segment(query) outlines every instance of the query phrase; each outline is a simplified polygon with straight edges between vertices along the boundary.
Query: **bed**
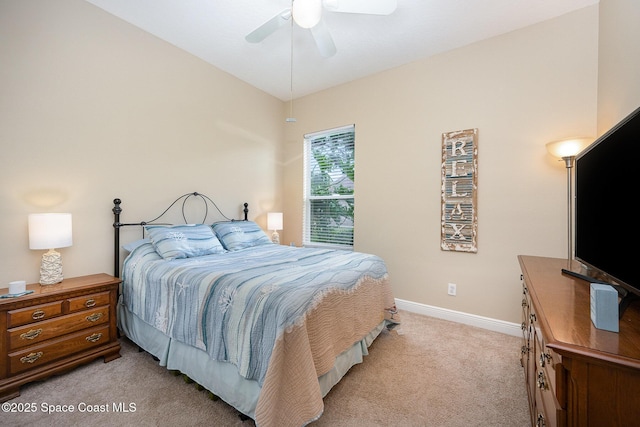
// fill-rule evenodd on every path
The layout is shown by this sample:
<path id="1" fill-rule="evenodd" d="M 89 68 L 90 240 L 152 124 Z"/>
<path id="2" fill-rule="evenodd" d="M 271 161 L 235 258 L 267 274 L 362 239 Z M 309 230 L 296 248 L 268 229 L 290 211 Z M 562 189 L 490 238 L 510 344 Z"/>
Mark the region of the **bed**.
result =
<path id="1" fill-rule="evenodd" d="M 170 370 L 179 371 L 253 420 L 257 426 L 301 426 L 318 419 L 323 413 L 323 398 L 352 366 L 363 361 L 370 345 L 385 328 L 392 328 L 398 320 L 388 274 L 383 260 L 374 255 L 350 251 L 291 247 L 273 243 L 256 223 L 247 219 L 248 205 L 244 204 L 244 219 L 236 220 L 226 218 L 209 197 L 197 192 L 180 196 L 155 220 L 132 223 L 121 223 L 121 199 L 114 200 L 114 274 L 120 278 L 120 255 L 123 249 L 127 255 L 122 263 L 122 284 L 118 307 L 118 325 L 121 333 L 158 359 L 160 364 Z M 185 206 L 192 197 L 204 203 L 204 219 L 194 223 L 186 222 Z M 160 218 L 181 201 L 184 224 L 161 224 Z M 120 245 L 120 228 L 139 225 L 143 231 L 142 238 Z M 209 205 L 214 206 L 223 219 L 211 223 L 208 219 Z"/>

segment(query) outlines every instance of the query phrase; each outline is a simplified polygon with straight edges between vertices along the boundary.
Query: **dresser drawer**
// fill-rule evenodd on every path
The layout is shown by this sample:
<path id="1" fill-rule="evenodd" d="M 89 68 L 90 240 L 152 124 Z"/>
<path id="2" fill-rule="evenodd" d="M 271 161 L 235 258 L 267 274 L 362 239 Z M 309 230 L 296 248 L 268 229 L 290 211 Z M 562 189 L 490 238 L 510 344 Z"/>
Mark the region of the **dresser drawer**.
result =
<path id="1" fill-rule="evenodd" d="M 110 300 L 110 292 L 109 291 L 98 293 L 72 298 L 69 299 L 69 313 L 89 308 L 96 307 L 109 304 Z"/>
<path id="2" fill-rule="evenodd" d="M 7 312 L 8 319 L 7 317 L 8 328 L 10 328 L 50 318 L 61 315 L 63 311 L 63 300 L 34 306 L 26 308 L 13 310 Z"/>
<path id="3" fill-rule="evenodd" d="M 544 371 L 539 369 L 538 372 L 538 386 L 536 392 L 536 414 L 535 416 L 536 426 L 548 426 L 546 427 L 564 425 L 563 421 L 565 417 L 563 413 L 564 412 L 558 403 L 556 397 L 551 389 L 544 387 L 544 381 L 548 380 Z"/>
<path id="4" fill-rule="evenodd" d="M 110 339 L 109 332 L 109 324 L 93 328 L 69 335 L 62 339 L 30 347 L 20 351 L 9 353 L 9 376 L 14 375 L 46 364 L 69 355 L 75 354 L 87 349 L 108 343 Z"/>
<path id="5" fill-rule="evenodd" d="M 544 339 L 541 347 L 536 349 L 536 353 L 538 370 L 543 372 L 549 389 L 553 392 L 554 396 L 557 394 L 557 379 L 558 375 L 556 371 L 562 369 L 561 364 L 561 357 L 552 350 L 544 345 Z M 537 343 L 538 346 L 541 343 Z"/>
<path id="6" fill-rule="evenodd" d="M 109 321 L 109 306 L 104 306 L 95 309 L 59 317 L 11 329 L 8 331 L 9 337 L 9 350 L 13 350 L 35 344 L 51 338 L 58 337 L 77 331 L 105 323 Z"/>

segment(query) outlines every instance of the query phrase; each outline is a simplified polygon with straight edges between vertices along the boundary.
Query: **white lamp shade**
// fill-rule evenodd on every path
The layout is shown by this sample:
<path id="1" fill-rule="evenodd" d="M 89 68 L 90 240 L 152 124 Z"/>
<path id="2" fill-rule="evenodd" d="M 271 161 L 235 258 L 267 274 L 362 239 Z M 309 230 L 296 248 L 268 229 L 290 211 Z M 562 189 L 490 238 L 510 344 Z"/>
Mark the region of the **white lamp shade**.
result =
<path id="1" fill-rule="evenodd" d="M 267 220 L 267 226 L 268 230 L 282 230 L 283 228 L 283 214 L 281 213 L 268 213 Z"/>
<path id="2" fill-rule="evenodd" d="M 29 245 L 30 249 L 50 249 L 67 247 L 72 245 L 72 215 L 69 213 L 44 213 L 42 214 L 30 214 L 28 217 L 29 239 Z"/>
<path id="3" fill-rule="evenodd" d="M 556 158 L 574 157 L 587 147 L 594 140 L 590 138 L 575 138 L 571 139 L 562 140 L 551 142 L 546 144 L 547 151 Z"/>
<path id="4" fill-rule="evenodd" d="M 292 13 L 294 21 L 302 28 L 311 28 L 318 24 L 321 18 L 322 10 L 322 0 L 294 0 L 292 7 Z"/>

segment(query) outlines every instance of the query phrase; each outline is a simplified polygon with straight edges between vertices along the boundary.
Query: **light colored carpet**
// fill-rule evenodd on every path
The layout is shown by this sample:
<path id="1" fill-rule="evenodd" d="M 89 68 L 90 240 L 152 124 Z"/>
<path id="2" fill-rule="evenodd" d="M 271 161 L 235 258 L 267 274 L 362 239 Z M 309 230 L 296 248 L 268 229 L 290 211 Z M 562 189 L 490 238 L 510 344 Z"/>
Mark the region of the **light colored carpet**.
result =
<path id="1" fill-rule="evenodd" d="M 401 312 L 402 326 L 390 332 L 383 332 L 373 344 L 363 364 L 354 366 L 326 397 L 324 414 L 313 426 L 349 427 L 354 426 L 491 426 L 522 427 L 530 425 L 523 371 L 519 361 L 520 338 L 407 312 Z M 122 357 L 106 364 L 101 359 L 64 374 L 23 386 L 19 397 L 10 401 L 36 410 L 30 413 L 1 413 L 0 424 L 12 426 L 59 426 L 82 425 L 118 426 L 254 426 L 253 420 L 242 421 L 235 410 L 224 402 L 209 400 L 207 391 L 198 391 L 193 384 L 187 384 L 181 376 L 175 376 L 157 364 L 149 354 L 140 351 L 128 340 L 122 339 Z M 75 412 L 44 412 L 50 405 L 74 405 Z M 83 403 L 110 412 L 80 412 Z M 114 406 L 129 409 L 129 412 L 114 412 Z"/>

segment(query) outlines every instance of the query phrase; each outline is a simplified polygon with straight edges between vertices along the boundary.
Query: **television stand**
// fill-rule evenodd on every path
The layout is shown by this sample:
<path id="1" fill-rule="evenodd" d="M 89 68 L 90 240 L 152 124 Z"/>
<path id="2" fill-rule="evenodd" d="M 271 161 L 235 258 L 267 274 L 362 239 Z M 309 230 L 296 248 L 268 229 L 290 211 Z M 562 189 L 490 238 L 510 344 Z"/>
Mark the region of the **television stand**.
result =
<path id="1" fill-rule="evenodd" d="M 622 316 L 627 307 L 634 301 L 639 298 L 638 297 L 638 296 L 632 293 L 627 293 L 626 295 L 622 297 L 620 302 L 619 305 L 619 318 L 622 319 Z"/>
<path id="2" fill-rule="evenodd" d="M 561 273 L 562 266 L 579 271 L 577 262 L 568 267 L 566 258 L 549 258 L 529 256 L 518 256 L 522 275 L 522 299 L 517 310 L 522 310 L 522 327 L 521 358 L 531 414 L 531 425 L 553 427 L 588 426 L 626 427 L 639 425 L 640 391 L 640 304 L 631 304 L 626 310 L 617 333 L 596 328 L 591 320 L 589 287 L 576 282 L 575 278 Z"/>
<path id="3" fill-rule="evenodd" d="M 595 283 L 609 285 L 613 287 L 617 291 L 620 298 L 619 307 L 618 314 L 619 312 L 619 319 L 622 319 L 625 309 L 635 300 L 639 298 L 636 295 L 628 291 L 624 288 L 622 286 L 613 284 L 603 281 L 595 279 L 589 276 L 585 275 L 563 268 L 561 268 L 562 273 L 582 280 L 591 283 Z"/>

